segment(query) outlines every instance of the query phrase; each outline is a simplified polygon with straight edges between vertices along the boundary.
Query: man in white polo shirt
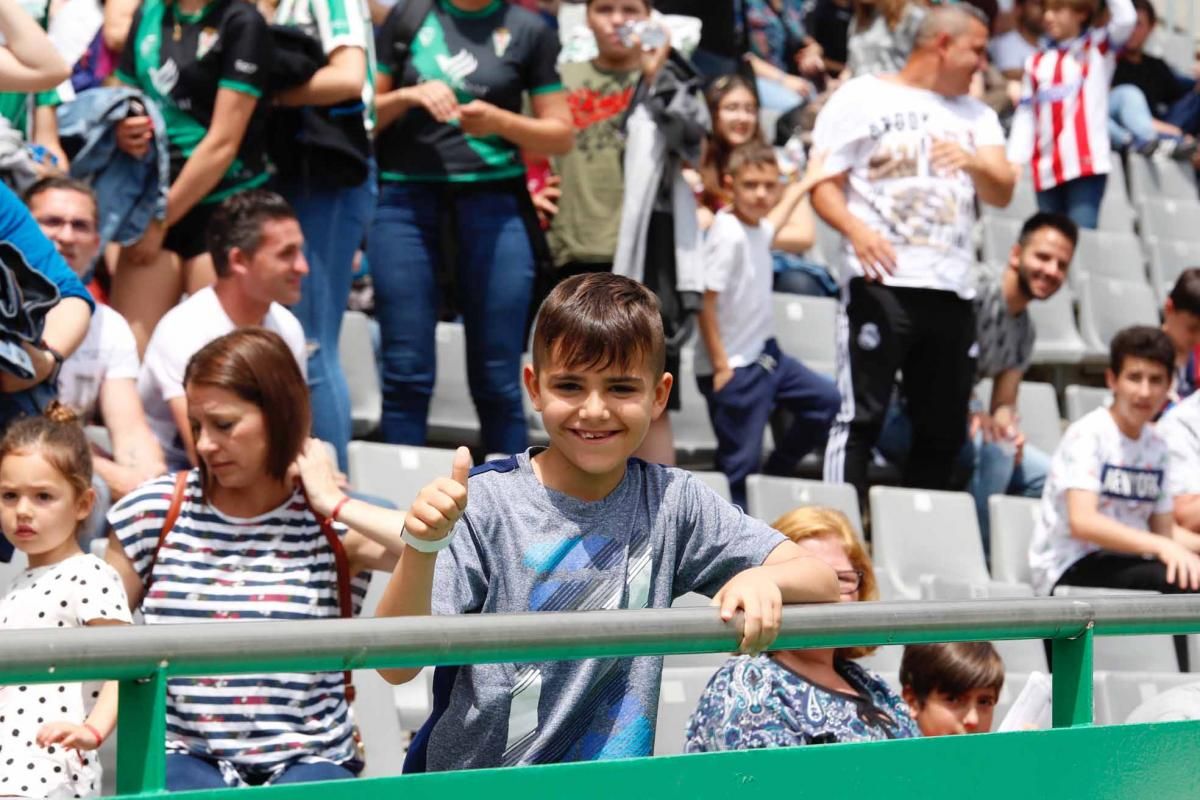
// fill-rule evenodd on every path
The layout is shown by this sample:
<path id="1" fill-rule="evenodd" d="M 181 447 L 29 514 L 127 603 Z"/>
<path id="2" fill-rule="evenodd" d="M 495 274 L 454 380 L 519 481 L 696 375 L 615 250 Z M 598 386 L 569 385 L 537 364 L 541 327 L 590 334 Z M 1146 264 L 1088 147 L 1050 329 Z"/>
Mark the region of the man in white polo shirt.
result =
<path id="1" fill-rule="evenodd" d="M 168 313 L 158 324 L 148 344 L 137 386 L 151 426 L 167 456 L 168 466 L 174 469 L 188 468 L 197 462 L 188 421 L 183 376 L 190 357 L 209 342 L 239 327 L 262 326 L 283 336 L 304 374 L 307 362 L 305 337 L 298 319 L 284 307 L 300 300 L 301 280 L 309 271 L 303 252 L 303 235 L 291 206 L 280 195 L 264 190 L 251 190 L 227 198 L 213 216 L 206 237 L 218 278 L 215 285 L 197 292 Z"/>

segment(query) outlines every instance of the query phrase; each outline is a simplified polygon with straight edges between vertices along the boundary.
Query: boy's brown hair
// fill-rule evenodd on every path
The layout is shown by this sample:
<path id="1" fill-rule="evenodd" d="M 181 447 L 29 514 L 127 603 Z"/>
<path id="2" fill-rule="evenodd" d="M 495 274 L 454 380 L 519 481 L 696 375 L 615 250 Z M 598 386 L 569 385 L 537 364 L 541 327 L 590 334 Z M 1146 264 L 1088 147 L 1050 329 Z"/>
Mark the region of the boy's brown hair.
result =
<path id="1" fill-rule="evenodd" d="M 734 149 L 729 156 L 726 166 L 725 175 L 731 179 L 736 178 L 738 172 L 747 167 L 769 167 L 779 169 L 778 161 L 773 148 L 765 143 L 757 141 L 750 141 Z"/>
<path id="2" fill-rule="evenodd" d="M 1065 7 L 1082 13 L 1086 15 L 1083 23 L 1084 28 L 1090 26 L 1097 17 L 1099 9 L 1099 0 L 1043 0 L 1043 9 L 1053 9 Z"/>
<path id="3" fill-rule="evenodd" d="M 541 305 L 536 319 L 532 348 L 533 368 L 538 373 L 552 356 L 559 365 L 572 370 L 603 370 L 611 367 L 632 368 L 647 364 L 656 380 L 664 374 L 666 352 L 660 307 L 657 297 L 641 283 L 629 278 L 608 273 L 593 273 L 567 278 L 555 288 Z"/>
<path id="4" fill-rule="evenodd" d="M 919 703 L 924 703 L 933 692 L 939 691 L 951 697 L 958 697 L 972 690 L 983 688 L 994 689 L 998 697 L 1003 686 L 1005 675 L 1004 664 L 991 642 L 954 642 L 950 643 L 918 644 L 905 646 L 899 672 L 900 686 L 912 691 Z"/>

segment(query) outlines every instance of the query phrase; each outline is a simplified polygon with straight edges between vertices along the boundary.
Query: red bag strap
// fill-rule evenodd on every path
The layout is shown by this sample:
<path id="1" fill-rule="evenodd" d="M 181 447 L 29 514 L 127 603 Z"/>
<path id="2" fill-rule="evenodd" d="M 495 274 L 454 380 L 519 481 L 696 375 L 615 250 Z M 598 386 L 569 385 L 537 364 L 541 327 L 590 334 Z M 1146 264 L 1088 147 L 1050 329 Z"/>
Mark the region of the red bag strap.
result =
<path id="1" fill-rule="evenodd" d="M 190 474 L 188 470 L 183 470 L 176 473 L 172 499 L 162 526 L 160 530 L 147 573 L 147 589 L 153 578 L 153 569 L 157 561 L 158 555 L 169 533 L 178 519 L 185 496 L 188 479 Z"/>
<path id="2" fill-rule="evenodd" d="M 340 614 L 341 618 L 352 618 L 354 614 L 352 588 L 352 580 L 348 556 L 341 538 L 334 529 L 332 521 L 313 510 L 310 503 L 310 509 L 318 521 L 322 532 L 334 555 L 337 578 L 337 588 Z M 345 694 L 348 703 L 353 703 L 356 696 L 356 690 L 352 682 L 352 673 L 348 669 L 344 672 Z M 304 499 L 308 502 L 306 493 Z"/>

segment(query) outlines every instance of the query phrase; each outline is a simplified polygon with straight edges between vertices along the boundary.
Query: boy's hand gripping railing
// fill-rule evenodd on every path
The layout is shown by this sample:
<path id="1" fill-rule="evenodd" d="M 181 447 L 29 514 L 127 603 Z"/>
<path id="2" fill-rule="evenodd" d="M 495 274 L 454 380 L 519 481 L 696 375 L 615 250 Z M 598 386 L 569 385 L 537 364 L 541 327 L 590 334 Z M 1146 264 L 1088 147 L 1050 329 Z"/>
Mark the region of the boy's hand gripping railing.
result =
<path id="1" fill-rule="evenodd" d="M 208 676 L 254 672 L 341 671 L 346 669 L 545 660 L 726 651 L 739 639 L 740 619 L 722 625 L 713 608 L 684 609 L 252 623 L 87 628 L 73 631 L 6 631 L 0 646 L 0 684 L 120 679 L 120 712 L 118 732 L 118 791 L 122 794 L 144 794 L 163 791 L 166 682 L 170 676 Z M 878 644 L 1038 638 L 1054 640 L 1054 726 L 1089 725 L 1092 706 L 1092 635 L 1200 633 L 1200 596 L 1057 598 L 951 602 L 854 603 L 787 607 L 776 646 L 780 649 Z"/>

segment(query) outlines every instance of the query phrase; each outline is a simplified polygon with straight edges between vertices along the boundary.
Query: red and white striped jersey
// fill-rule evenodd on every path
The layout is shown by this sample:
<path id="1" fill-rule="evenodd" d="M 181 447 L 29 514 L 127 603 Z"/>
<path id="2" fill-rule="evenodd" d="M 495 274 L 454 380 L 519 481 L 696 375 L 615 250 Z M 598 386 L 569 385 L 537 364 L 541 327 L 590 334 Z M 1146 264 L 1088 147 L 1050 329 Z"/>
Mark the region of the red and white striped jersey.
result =
<path id="1" fill-rule="evenodd" d="M 1137 19 L 1131 0 L 1110 0 L 1111 20 L 1107 26 L 1091 28 L 1078 37 L 1066 42 L 1048 44 L 1029 57 L 1025 66 L 1021 99 L 1013 121 L 1007 157 L 1014 163 L 1031 165 L 1035 191 L 1047 190 L 1077 178 L 1109 173 L 1111 166 L 1108 126 L 1110 82 L 1115 68 L 1117 51 L 1129 36 Z"/>

